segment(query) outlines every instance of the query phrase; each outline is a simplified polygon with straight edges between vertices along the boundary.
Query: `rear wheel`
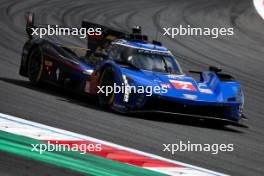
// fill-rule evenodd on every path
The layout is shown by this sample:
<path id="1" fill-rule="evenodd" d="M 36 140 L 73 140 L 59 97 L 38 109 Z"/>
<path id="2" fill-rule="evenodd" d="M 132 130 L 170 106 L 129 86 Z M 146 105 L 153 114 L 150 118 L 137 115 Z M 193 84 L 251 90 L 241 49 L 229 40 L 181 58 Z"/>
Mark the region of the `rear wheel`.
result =
<path id="1" fill-rule="evenodd" d="M 39 47 L 38 47 L 34 49 L 33 49 L 29 57 L 28 66 L 28 75 L 30 82 L 34 85 L 36 85 L 40 83 L 41 81 L 42 72 L 43 68 L 43 56 L 41 51 Z"/>
<path id="2" fill-rule="evenodd" d="M 104 70 L 100 79 L 100 81 L 99 85 L 101 88 L 104 87 L 104 92 L 100 92 L 99 95 L 99 102 L 102 107 L 106 108 L 110 108 L 113 104 L 115 97 L 115 95 L 113 89 L 115 81 L 114 72 L 113 68 L 111 67 L 106 67 Z M 111 89 L 113 90 L 110 92 L 106 90 L 110 90 Z M 108 87 L 110 88 L 107 88 Z"/>

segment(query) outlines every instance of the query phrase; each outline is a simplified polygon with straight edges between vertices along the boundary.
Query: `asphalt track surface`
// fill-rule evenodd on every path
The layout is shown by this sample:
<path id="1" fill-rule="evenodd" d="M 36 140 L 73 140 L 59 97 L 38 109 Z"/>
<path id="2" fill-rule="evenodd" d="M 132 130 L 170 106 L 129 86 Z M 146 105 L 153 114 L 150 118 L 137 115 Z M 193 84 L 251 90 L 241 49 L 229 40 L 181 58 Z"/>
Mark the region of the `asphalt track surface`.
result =
<path id="1" fill-rule="evenodd" d="M 3 176 L 16 176 L 21 175 L 26 176 L 30 175 L 49 176 L 54 175 L 73 176 L 81 176 L 82 174 L 77 173 L 70 170 L 65 169 L 54 166 L 37 161 L 19 156 L 3 152 L 0 152 L 0 160 L 1 166 L 0 175 Z"/>
<path id="2" fill-rule="evenodd" d="M 152 0 L 116 1 L 112 0 L 100 1 L 73 1 L 69 0 L 61 1 L 40 1 L 36 0 L 26 1 L 0 1 L 0 7 L 0 112 L 9 114 L 33 121 L 91 136 L 159 155 L 232 175 L 246 176 L 253 175 L 264 175 L 264 131 L 263 112 L 264 96 L 263 92 L 264 78 L 264 50 L 263 46 L 264 40 L 264 21 L 259 17 L 254 8 L 251 0 L 184 0 L 178 1 Z M 41 22 L 74 26 L 80 26 L 81 20 L 85 19 L 126 30 L 135 25 L 142 25 L 144 32 L 154 38 L 159 33 L 158 39 L 175 53 L 185 72 L 191 69 L 205 70 L 209 65 L 216 65 L 222 67 L 225 71 L 234 75 L 242 83 L 246 98 L 245 113 L 249 119 L 248 124 L 250 128 L 244 129 L 234 127 L 214 128 L 197 121 L 150 116 L 131 117 L 101 110 L 94 102 L 68 92 L 64 92 L 49 86 L 42 88 L 33 88 L 26 79 L 18 75 L 22 45 L 26 40 L 24 13 L 30 10 L 38 13 L 38 18 Z M 216 39 L 205 37 L 184 36 L 173 39 L 161 35 L 163 27 L 176 27 L 180 24 L 201 27 L 234 27 L 235 35 Z M 173 155 L 163 152 L 162 143 L 178 143 L 180 140 L 195 143 L 233 143 L 235 150 L 231 152 L 222 152 L 216 155 L 204 152 L 178 152 Z M 1 157 L 0 161 L 8 163 L 16 170 L 18 175 L 22 173 L 18 166 L 21 164 L 15 160 L 7 159 L 11 155 Z M 75 40 L 65 39 L 72 44 L 85 45 L 85 41 L 76 38 Z M 1 163 L 1 171 L 6 171 L 6 175 L 12 175 L 13 170 L 4 170 Z M 41 172 L 32 168 L 32 175 Z M 54 173 L 63 172 L 59 168 Z"/>

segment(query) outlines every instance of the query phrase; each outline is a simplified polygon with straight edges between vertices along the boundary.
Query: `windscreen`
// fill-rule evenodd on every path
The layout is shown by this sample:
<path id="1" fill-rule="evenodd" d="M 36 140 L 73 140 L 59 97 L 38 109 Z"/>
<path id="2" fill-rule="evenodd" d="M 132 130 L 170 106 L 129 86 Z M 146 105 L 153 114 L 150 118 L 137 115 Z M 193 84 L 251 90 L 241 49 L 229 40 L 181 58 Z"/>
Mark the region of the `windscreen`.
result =
<path id="1" fill-rule="evenodd" d="M 154 54 L 148 54 L 136 53 L 129 56 L 128 57 L 128 61 L 136 67 L 145 70 L 157 72 L 172 73 L 179 73 L 181 72 L 180 69 L 174 60 L 175 59 L 171 56 L 166 56 Z"/>
<path id="2" fill-rule="evenodd" d="M 121 60 L 130 64 L 137 68 L 144 70 L 157 72 L 168 73 L 181 74 L 182 72 L 180 66 L 177 61 L 176 58 L 171 55 L 166 53 L 156 52 L 150 52 L 146 50 L 139 49 L 127 47 L 118 47 L 121 54 L 120 57 L 115 57 L 116 59 L 120 61 Z"/>

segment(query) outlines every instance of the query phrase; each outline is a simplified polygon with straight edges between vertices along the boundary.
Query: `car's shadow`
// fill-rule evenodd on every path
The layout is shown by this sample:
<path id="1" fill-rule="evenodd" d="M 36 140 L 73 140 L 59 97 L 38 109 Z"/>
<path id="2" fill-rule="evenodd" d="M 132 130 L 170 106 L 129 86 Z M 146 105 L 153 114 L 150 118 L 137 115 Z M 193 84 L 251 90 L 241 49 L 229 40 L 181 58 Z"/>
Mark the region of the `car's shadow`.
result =
<path id="1" fill-rule="evenodd" d="M 33 90 L 40 91 L 40 92 L 56 96 L 59 101 L 65 101 L 87 107 L 110 113 L 118 114 L 122 115 L 127 118 L 135 118 L 153 121 L 156 121 L 164 123 L 173 123 L 183 125 L 190 126 L 220 130 L 239 133 L 244 133 L 239 129 L 235 128 L 232 126 L 223 126 L 218 124 L 213 121 L 207 121 L 200 119 L 188 117 L 176 116 L 169 115 L 163 114 L 151 114 L 147 113 L 131 114 L 123 114 L 114 112 L 110 110 L 106 110 L 100 107 L 96 97 L 92 97 L 70 91 L 66 89 L 52 85 L 47 84 L 43 84 L 40 86 L 33 86 L 29 81 L 7 78 L 0 77 L 0 81 L 2 81 L 19 86 Z"/>
<path id="2" fill-rule="evenodd" d="M 227 131 L 231 132 L 244 133 L 244 132 L 240 130 L 233 126 L 229 126 L 219 122 L 220 121 L 210 120 L 200 119 L 196 117 L 185 116 L 175 115 L 164 114 L 150 113 L 144 113 L 140 114 L 133 114 L 128 117 L 138 118 L 140 119 L 156 121 L 166 123 L 173 123 L 181 125 L 191 126 L 196 127 L 205 128 L 217 130 Z"/>
<path id="3" fill-rule="evenodd" d="M 98 101 L 97 101 L 96 97 L 92 97 L 81 94 L 76 93 L 67 89 L 64 89 L 60 87 L 54 85 L 46 84 L 42 84 L 39 86 L 32 85 L 29 81 L 25 80 L 21 80 L 17 79 L 6 78 L 0 77 L 0 81 L 4 81 L 4 82 L 12 84 L 26 88 L 36 91 L 51 95 L 57 97 L 57 100 L 62 101 L 66 101 L 70 103 L 73 103 L 78 105 L 95 109 L 101 110 L 105 111 L 99 105 Z"/>

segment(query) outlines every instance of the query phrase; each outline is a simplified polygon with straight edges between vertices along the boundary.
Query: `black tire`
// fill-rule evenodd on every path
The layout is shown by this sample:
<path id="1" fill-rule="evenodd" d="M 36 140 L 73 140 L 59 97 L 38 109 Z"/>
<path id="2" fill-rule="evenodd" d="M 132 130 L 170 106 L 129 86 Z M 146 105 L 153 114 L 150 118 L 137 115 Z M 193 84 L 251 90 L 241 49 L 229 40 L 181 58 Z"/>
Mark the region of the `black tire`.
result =
<path id="1" fill-rule="evenodd" d="M 103 71 L 101 76 L 99 85 L 100 87 L 105 86 L 114 86 L 115 80 L 114 73 L 115 73 L 112 67 L 106 67 Z M 115 95 L 113 91 L 112 92 L 107 95 L 109 96 L 106 96 L 106 92 L 102 93 L 103 92 L 99 92 L 99 103 L 102 107 L 107 108 L 111 108 L 113 104 L 115 97 Z M 105 89 L 104 90 L 105 92 Z"/>
<path id="2" fill-rule="evenodd" d="M 33 85 L 37 85 L 41 83 L 41 79 L 43 70 L 43 55 L 39 47 L 37 47 L 33 49 L 29 56 L 28 65 L 28 76 L 30 81 Z"/>

